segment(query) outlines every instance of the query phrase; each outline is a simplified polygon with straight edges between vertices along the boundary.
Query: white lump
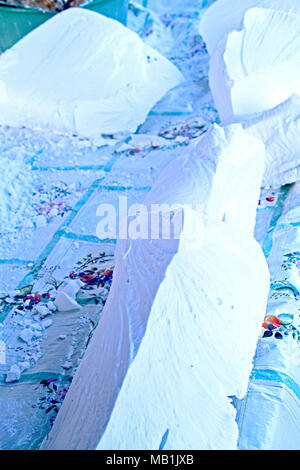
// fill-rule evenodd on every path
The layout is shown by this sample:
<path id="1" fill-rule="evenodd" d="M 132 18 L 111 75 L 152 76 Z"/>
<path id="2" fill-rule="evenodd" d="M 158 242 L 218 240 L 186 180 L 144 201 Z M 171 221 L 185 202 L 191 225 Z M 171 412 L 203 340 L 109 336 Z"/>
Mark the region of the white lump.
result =
<path id="1" fill-rule="evenodd" d="M 300 34 L 300 16 L 262 8 L 252 8 L 247 11 L 244 17 L 242 30 L 238 31 L 233 31 L 223 38 L 212 55 L 209 74 L 210 86 L 216 106 L 219 112 L 222 122 L 228 122 L 234 120 L 240 120 L 250 114 L 264 111 L 272 108 L 286 100 L 294 93 L 300 94 Z"/>
<path id="2" fill-rule="evenodd" d="M 57 295 L 54 302 L 58 310 L 63 311 L 70 311 L 76 309 L 81 309 L 81 306 L 77 303 L 76 298 L 77 293 L 84 284 L 78 279 L 74 280 L 69 280 L 66 284 L 62 286 Z"/>
<path id="3" fill-rule="evenodd" d="M 224 15 L 219 19 L 224 28 L 218 29 L 218 23 L 216 19 L 215 30 L 225 34 L 218 43 L 210 46 L 213 50 L 210 65 L 209 78 L 211 91 L 223 125 L 233 122 L 241 122 L 247 133 L 260 139 L 265 144 L 266 154 L 264 176 L 262 182 L 263 186 L 278 186 L 296 181 L 299 177 L 300 163 L 300 141 L 299 137 L 300 123 L 299 117 L 300 105 L 300 34 L 300 7 L 293 6 L 288 0 L 280 6 L 276 0 L 260 3 L 260 6 L 268 6 L 272 8 L 250 8 L 255 2 L 247 1 L 232 13 L 232 21 L 228 20 L 233 2 L 220 0 L 208 10 L 203 19 L 203 24 L 207 27 L 217 13 L 224 10 Z M 231 27 L 240 29 L 231 31 Z"/>
<path id="4" fill-rule="evenodd" d="M 180 83 L 183 78 L 175 66 L 152 48 L 143 43 L 139 36 L 116 21 L 82 8 L 72 8 L 56 15 L 26 36 L 11 48 L 0 56 L 0 124 L 5 125 L 52 129 L 58 131 L 77 134 L 84 137 L 98 137 L 102 134 L 111 134 L 124 131 L 134 132 L 145 119 L 151 108 L 167 91 Z"/>
<path id="5" fill-rule="evenodd" d="M 21 375 L 21 371 L 19 366 L 16 364 L 15 364 L 11 366 L 6 376 L 6 383 L 15 382 L 19 380 Z"/>
<path id="6" fill-rule="evenodd" d="M 296 0 L 218 0 L 212 4 L 201 18 L 200 27 L 200 33 L 204 39 L 209 53 L 212 54 L 219 41 L 227 34 L 234 30 L 237 30 L 241 28 L 244 16 L 247 10 L 254 7 L 269 8 L 284 12 L 290 12 L 300 14 L 300 3 Z"/>

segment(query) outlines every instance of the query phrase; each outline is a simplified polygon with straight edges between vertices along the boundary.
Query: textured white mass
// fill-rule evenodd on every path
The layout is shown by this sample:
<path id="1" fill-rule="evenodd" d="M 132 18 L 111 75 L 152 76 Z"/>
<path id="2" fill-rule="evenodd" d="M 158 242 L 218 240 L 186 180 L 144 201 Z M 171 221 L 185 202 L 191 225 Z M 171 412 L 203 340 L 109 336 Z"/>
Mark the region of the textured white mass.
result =
<path id="1" fill-rule="evenodd" d="M 219 41 L 227 34 L 234 30 L 240 29 L 242 25 L 244 15 L 249 8 L 257 7 L 268 8 L 279 11 L 300 14 L 300 4 L 298 0 L 218 0 L 209 7 L 202 17 L 200 23 L 200 33 L 205 41 L 209 53 L 212 54 Z"/>
<path id="2" fill-rule="evenodd" d="M 261 8 L 252 8 L 245 13 L 243 28 L 239 31 L 234 31 L 228 34 L 218 45 L 211 58 L 209 76 L 210 86 L 222 123 L 241 119 L 247 115 L 267 110 L 272 108 L 289 98 L 294 93 L 300 93 L 300 16 Z"/>
<path id="3" fill-rule="evenodd" d="M 264 146 L 260 141 L 247 135 L 239 124 L 224 128 L 214 125 L 179 157 L 164 169 L 145 201 L 145 205 L 152 215 L 158 212 L 157 204 L 165 204 L 165 217 L 182 208 L 185 218 L 177 239 L 131 239 L 118 241 L 115 268 L 112 287 L 98 326 L 76 374 L 49 436 L 43 443 L 42 449 L 234 449 L 237 445 L 238 432 L 235 417 L 235 410 L 228 396 L 242 397 L 246 392 L 252 360 L 265 311 L 269 285 L 266 262 L 258 243 L 252 238 L 255 214 L 264 162 Z M 143 217 L 138 215 L 129 220 L 129 230 L 132 223 L 143 223 Z"/>
<path id="4" fill-rule="evenodd" d="M 48 128 L 58 131 L 77 134 L 86 137 L 96 137 L 102 134 L 110 134 L 122 131 L 134 132 L 143 121 L 154 104 L 170 89 L 177 85 L 182 80 L 182 76 L 175 66 L 153 49 L 142 42 L 139 36 L 116 21 L 89 10 L 72 8 L 56 15 L 26 36 L 10 49 L 0 56 L 0 125 L 23 126 L 35 128 Z"/>
<path id="5" fill-rule="evenodd" d="M 300 158 L 300 97 L 297 95 L 292 95 L 289 99 L 272 109 L 254 116 L 242 123 L 244 128 L 248 134 L 258 138 L 265 144 L 265 167 L 262 185 L 267 186 L 279 187 L 282 185 L 295 182 L 299 178 Z"/>

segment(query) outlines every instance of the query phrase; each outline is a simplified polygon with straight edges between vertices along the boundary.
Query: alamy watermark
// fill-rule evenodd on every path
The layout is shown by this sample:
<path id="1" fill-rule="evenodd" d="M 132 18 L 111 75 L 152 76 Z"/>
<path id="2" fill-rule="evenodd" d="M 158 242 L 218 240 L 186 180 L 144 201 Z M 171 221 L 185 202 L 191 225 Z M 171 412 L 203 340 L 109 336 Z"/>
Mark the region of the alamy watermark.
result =
<path id="1" fill-rule="evenodd" d="M 184 229 L 186 239 L 192 242 L 198 242 L 202 235 L 203 219 L 202 221 L 203 205 L 181 204 L 152 204 L 148 205 L 144 204 L 136 203 L 129 205 L 127 196 L 120 196 L 116 205 L 106 203 L 99 205 L 96 212 L 96 216 L 100 218 L 96 230 L 97 237 L 100 239 L 141 239 L 162 240 L 180 239 Z"/>

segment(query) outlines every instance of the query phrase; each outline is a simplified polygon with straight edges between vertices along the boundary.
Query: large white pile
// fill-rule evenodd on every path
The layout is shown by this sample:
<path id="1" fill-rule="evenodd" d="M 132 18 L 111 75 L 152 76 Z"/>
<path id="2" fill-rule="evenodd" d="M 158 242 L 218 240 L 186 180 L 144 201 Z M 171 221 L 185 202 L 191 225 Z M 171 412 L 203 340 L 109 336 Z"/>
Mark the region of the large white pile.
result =
<path id="1" fill-rule="evenodd" d="M 201 21 L 200 29 L 211 55 L 209 77 L 210 86 L 222 123 L 241 122 L 248 133 L 262 140 L 266 149 L 266 156 L 263 186 L 278 186 L 298 180 L 300 164 L 299 116 L 300 72 L 300 4 L 292 0 L 261 0 L 246 0 L 237 4 L 231 0 L 218 0 L 206 11 Z"/>
<path id="2" fill-rule="evenodd" d="M 209 77 L 210 85 L 218 111 L 223 122 L 235 119 L 241 119 L 250 114 L 270 109 L 287 99 L 294 93 L 300 93 L 300 16 L 262 8 L 254 8 L 248 10 L 245 15 L 241 31 L 233 31 L 221 41 L 215 50 L 211 59 Z"/>
<path id="3" fill-rule="evenodd" d="M 300 13 L 300 3 L 296 0 L 216 0 L 213 4 L 205 13 L 201 18 L 200 27 L 200 33 L 204 39 L 209 53 L 212 54 L 219 41 L 228 33 L 234 30 L 239 30 L 241 27 L 243 22 L 243 18 L 247 10 L 254 7 L 269 8 L 283 12 Z"/>
<path id="4" fill-rule="evenodd" d="M 170 216 L 174 204 L 183 210 L 184 222 L 177 239 L 142 239 L 118 240 L 113 285 L 100 322 L 75 377 L 50 434 L 42 447 L 50 449 L 92 449 L 96 447 L 105 449 L 236 449 L 238 433 L 234 409 L 228 397 L 234 395 L 241 397 L 245 395 L 255 347 L 265 310 L 269 284 L 266 262 L 259 246 L 253 238 L 255 213 L 264 161 L 264 146 L 256 139 L 248 136 L 238 124 L 224 129 L 214 126 L 165 169 L 146 199 L 145 205 L 153 215 L 159 209 L 152 204 L 170 204 L 164 216 Z M 130 224 L 142 223 L 143 219 L 141 214 L 130 220 Z"/>
<path id="5" fill-rule="evenodd" d="M 48 128 L 59 131 L 77 134 L 86 137 L 92 137 L 124 131 L 134 132 L 145 119 L 151 108 L 167 91 L 180 83 L 182 76 L 175 66 L 153 49 L 145 44 L 136 34 L 118 22 L 86 9 L 73 8 L 56 15 L 26 36 L 9 50 L 0 56 L 0 124 L 38 128 Z"/>

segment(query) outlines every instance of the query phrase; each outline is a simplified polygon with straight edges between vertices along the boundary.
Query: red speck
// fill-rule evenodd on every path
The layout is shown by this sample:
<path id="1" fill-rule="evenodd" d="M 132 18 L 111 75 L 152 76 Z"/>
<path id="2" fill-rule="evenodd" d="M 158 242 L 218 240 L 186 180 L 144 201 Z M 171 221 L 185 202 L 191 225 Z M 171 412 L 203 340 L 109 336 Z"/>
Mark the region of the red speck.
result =
<path id="1" fill-rule="evenodd" d="M 91 274 L 86 274 L 81 277 L 81 281 L 84 282 L 89 282 L 97 276 L 96 272 L 95 274 L 89 275 Z"/>
<path id="2" fill-rule="evenodd" d="M 276 317 L 278 316 L 273 315 L 269 315 L 265 317 L 265 322 L 263 322 L 267 324 L 271 323 L 274 327 L 278 327 L 282 324 L 280 324 L 280 320 Z"/>
<path id="3" fill-rule="evenodd" d="M 274 202 L 275 198 L 276 197 L 271 196 L 269 197 L 268 197 L 265 199 L 269 202 Z"/>
<path id="4" fill-rule="evenodd" d="M 102 271 L 101 276 L 108 276 L 113 274 L 113 271 L 111 270 L 107 270 L 103 272 Z"/>
<path id="5" fill-rule="evenodd" d="M 69 275 L 70 278 L 74 278 L 75 275 L 72 271 Z"/>

